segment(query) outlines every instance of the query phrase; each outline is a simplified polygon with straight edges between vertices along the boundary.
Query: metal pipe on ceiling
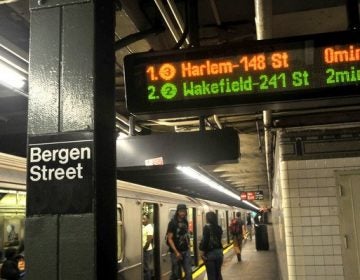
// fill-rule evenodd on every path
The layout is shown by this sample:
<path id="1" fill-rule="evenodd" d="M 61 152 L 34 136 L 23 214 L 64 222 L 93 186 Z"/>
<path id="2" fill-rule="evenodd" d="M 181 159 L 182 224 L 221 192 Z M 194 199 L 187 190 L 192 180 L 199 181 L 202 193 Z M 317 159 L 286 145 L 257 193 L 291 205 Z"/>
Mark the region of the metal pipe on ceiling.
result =
<path id="1" fill-rule="evenodd" d="M 119 123 L 116 123 L 115 125 L 117 129 L 121 130 L 119 131 L 127 135 L 129 135 L 129 133 L 126 127 Z"/>
<path id="2" fill-rule="evenodd" d="M 215 122 L 219 129 L 222 129 L 222 125 L 217 115 L 215 113 L 213 116 Z"/>
<path id="3" fill-rule="evenodd" d="M 222 23 L 221 20 L 218 8 L 216 3 L 215 0 L 209 0 L 213 14 L 217 25 L 220 26 L 221 26 Z"/>
<path id="4" fill-rule="evenodd" d="M 164 31 L 164 28 L 162 27 L 154 27 L 147 30 L 136 32 L 138 33 L 131 34 L 127 36 L 122 38 L 115 42 L 114 46 L 115 50 L 116 51 L 128 46 L 129 45 L 138 41 L 146 38 L 150 36 L 151 35 L 160 33 Z"/>
<path id="5" fill-rule="evenodd" d="M 258 120 L 256 121 L 256 125 L 258 140 L 258 145 L 259 145 L 258 147 L 260 152 L 262 152 L 262 144 L 260 131 L 259 124 Z"/>
<path id="6" fill-rule="evenodd" d="M 184 22 L 176 5 L 174 1 L 175 0 L 167 0 L 168 5 L 172 13 L 174 18 L 178 25 L 181 32 L 184 33 L 185 31 L 185 26 Z M 187 44 L 189 44 L 189 40 L 186 36 L 185 42 L 186 40 Z"/>
<path id="7" fill-rule="evenodd" d="M 130 116 L 129 119 L 129 128 L 128 132 L 130 136 L 134 136 L 135 134 L 135 120 L 133 116 Z"/>
<path id="8" fill-rule="evenodd" d="M 272 140 L 272 134 L 271 130 L 272 124 L 272 115 L 271 110 L 265 110 L 267 111 L 263 111 L 264 131 L 264 140 L 266 157 L 267 175 L 269 194 L 269 200 L 271 204 L 272 198 L 272 177 L 273 161 Z"/>
<path id="9" fill-rule="evenodd" d="M 19 73 L 19 74 L 27 77 L 28 75 L 28 62 L 24 60 L 20 57 L 18 56 L 10 50 L 4 47 L 3 47 L 0 42 L 0 60 L 7 64 L 8 65 L 15 71 Z"/>
<path id="10" fill-rule="evenodd" d="M 162 1 L 163 0 L 154 0 L 154 1 L 164 20 L 169 30 L 175 41 L 176 42 L 178 42 L 180 40 L 181 36 L 180 32 L 176 28 L 171 18 Z"/>
<path id="11" fill-rule="evenodd" d="M 255 17 L 256 29 L 257 39 L 260 40 L 267 39 L 272 37 L 272 0 L 255 0 L 254 4 L 255 6 Z"/>
<path id="12" fill-rule="evenodd" d="M 131 122 L 129 118 L 128 120 L 125 116 L 123 116 L 118 113 L 116 113 L 116 120 L 117 120 L 124 124 L 128 127 L 130 127 Z M 142 130 L 142 128 L 140 126 L 136 125 L 135 124 L 134 128 L 136 132 L 141 132 Z"/>
<path id="13" fill-rule="evenodd" d="M 254 0 L 255 12 L 255 18 L 257 39 L 259 40 L 268 39 L 272 37 L 272 0 Z M 270 205 L 272 202 L 272 174 L 273 162 L 272 139 L 271 127 L 272 125 L 272 114 L 270 110 L 265 110 L 267 111 L 263 111 L 264 133 L 264 140 L 266 161 L 267 171 L 267 176 L 269 193 L 269 197 Z"/>
<path id="14" fill-rule="evenodd" d="M 28 53 L 9 41 L 4 37 L 0 35 L 0 47 L 2 48 L 13 55 L 14 56 L 26 63 L 28 66 L 29 62 L 29 57 Z M 28 72 L 26 66 L 26 73 Z"/>

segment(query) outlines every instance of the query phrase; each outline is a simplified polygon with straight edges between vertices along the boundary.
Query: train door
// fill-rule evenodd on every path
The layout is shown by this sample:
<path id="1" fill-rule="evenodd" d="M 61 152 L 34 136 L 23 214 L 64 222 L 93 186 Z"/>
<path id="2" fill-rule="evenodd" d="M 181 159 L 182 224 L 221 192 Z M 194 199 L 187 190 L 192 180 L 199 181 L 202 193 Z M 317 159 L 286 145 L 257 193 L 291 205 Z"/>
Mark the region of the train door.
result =
<path id="1" fill-rule="evenodd" d="M 141 205 L 135 201 L 130 199 L 128 200 L 124 200 L 120 199 L 121 204 L 118 205 L 118 223 L 117 221 L 118 230 L 118 279 L 124 280 L 131 279 L 141 279 L 142 271 L 142 257 L 141 234 Z"/>
<path id="2" fill-rule="evenodd" d="M 123 210 L 121 205 L 118 205 L 117 208 L 117 249 L 118 263 L 121 263 L 124 257 L 124 236 L 123 217 Z"/>
<path id="3" fill-rule="evenodd" d="M 360 201 L 360 171 L 355 172 L 339 172 L 337 178 L 337 182 L 339 189 L 338 195 L 339 203 L 339 208 L 340 232 L 343 238 L 343 247 L 342 251 L 344 271 L 344 279 L 360 279 Z"/>
<path id="4" fill-rule="evenodd" d="M 143 213 L 143 221 L 147 219 L 146 226 L 143 222 L 142 231 L 142 247 L 147 246 L 147 235 L 152 235 L 152 240 L 148 246 L 146 250 L 143 250 L 143 273 L 148 273 L 151 275 L 151 279 L 160 279 L 160 250 L 159 217 L 159 205 L 155 203 L 150 203 L 144 202 L 142 211 Z M 146 219 L 144 219 L 145 215 Z"/>

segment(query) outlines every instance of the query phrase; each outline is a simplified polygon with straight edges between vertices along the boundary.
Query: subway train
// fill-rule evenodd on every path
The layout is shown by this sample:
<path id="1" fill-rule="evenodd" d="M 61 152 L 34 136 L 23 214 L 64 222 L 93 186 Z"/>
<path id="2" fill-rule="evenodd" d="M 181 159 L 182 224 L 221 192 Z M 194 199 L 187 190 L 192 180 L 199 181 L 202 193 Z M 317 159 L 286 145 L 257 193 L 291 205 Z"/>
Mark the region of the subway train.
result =
<path id="1" fill-rule="evenodd" d="M 210 210 L 217 213 L 218 221 L 223 230 L 223 242 L 224 249 L 232 244 L 231 243 L 228 226 L 237 211 L 244 213 L 246 210 L 225 205 L 210 201 L 190 197 L 118 180 L 117 185 L 117 227 L 118 249 L 118 279 L 124 280 L 129 279 L 142 279 L 143 270 L 142 265 L 142 218 L 144 214 L 148 214 L 154 227 L 154 262 L 153 279 L 169 279 L 171 271 L 171 260 L 165 238 L 168 223 L 175 213 L 177 204 L 186 204 L 188 208 L 188 217 L 190 236 L 193 271 L 197 270 L 202 264 L 198 248 L 201 239 L 202 229 L 205 224 L 205 213 Z M 18 248 L 24 239 L 24 232 L 26 201 L 26 159 L 10 155 L 0 153 L 0 251 L 2 255 L 1 259 L 3 262 L 3 252 L 10 247 Z"/>

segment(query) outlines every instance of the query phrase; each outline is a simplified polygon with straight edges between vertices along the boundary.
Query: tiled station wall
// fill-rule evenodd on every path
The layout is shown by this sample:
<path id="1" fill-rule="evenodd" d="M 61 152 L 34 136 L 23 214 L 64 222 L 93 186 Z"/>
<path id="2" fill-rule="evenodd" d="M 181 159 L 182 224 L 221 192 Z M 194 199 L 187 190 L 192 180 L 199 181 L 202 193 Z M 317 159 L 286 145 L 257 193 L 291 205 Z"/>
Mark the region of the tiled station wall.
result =
<path id="1" fill-rule="evenodd" d="M 360 170 L 360 144 L 359 129 L 352 129 L 343 130 L 332 129 L 326 130 L 298 131 L 294 130 L 290 132 L 282 131 L 277 131 L 276 143 L 272 219 L 274 227 L 274 232 L 281 274 L 279 279 L 290 280 L 312 279 L 343 280 L 342 239 L 340 235 L 339 210 L 335 172 L 343 170 Z"/>

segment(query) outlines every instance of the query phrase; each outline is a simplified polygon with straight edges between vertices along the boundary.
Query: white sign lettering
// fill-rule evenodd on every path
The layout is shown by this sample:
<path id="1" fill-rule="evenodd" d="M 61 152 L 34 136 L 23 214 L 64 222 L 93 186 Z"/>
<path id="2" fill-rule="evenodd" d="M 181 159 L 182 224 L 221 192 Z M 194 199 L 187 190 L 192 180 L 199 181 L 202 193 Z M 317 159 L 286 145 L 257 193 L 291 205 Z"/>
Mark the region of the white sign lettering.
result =
<path id="1" fill-rule="evenodd" d="M 30 147 L 29 160 L 31 165 L 29 172 L 30 172 L 29 177 L 32 182 L 45 181 L 51 181 L 56 180 L 60 181 L 65 179 L 69 180 L 80 179 L 84 178 L 83 170 L 84 170 L 83 162 L 91 159 L 91 147 L 80 147 L 53 149 L 43 149 L 40 147 Z"/>

